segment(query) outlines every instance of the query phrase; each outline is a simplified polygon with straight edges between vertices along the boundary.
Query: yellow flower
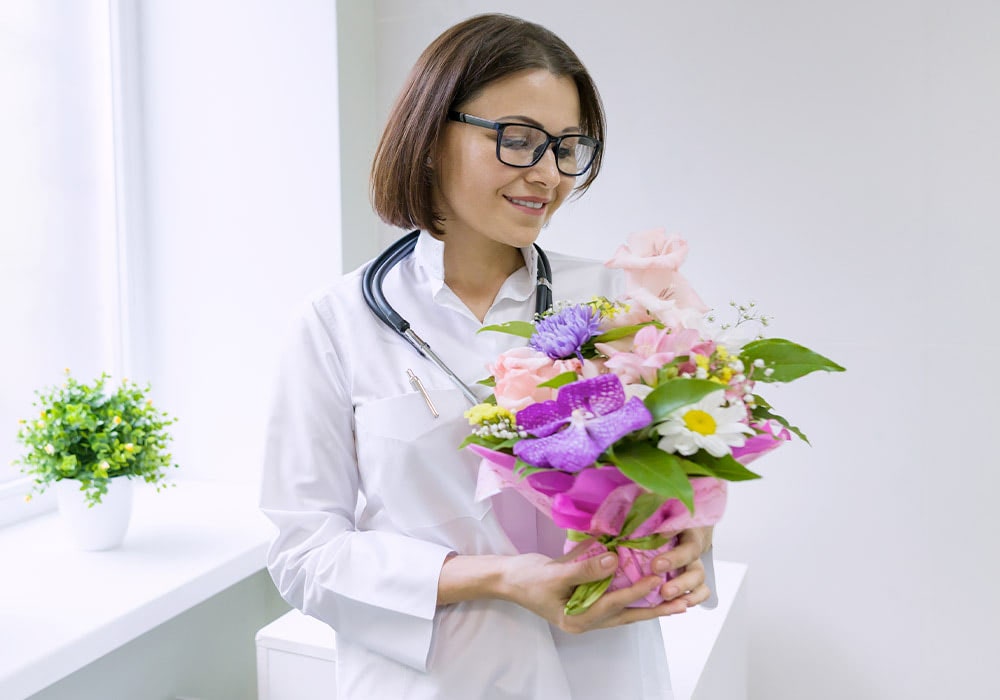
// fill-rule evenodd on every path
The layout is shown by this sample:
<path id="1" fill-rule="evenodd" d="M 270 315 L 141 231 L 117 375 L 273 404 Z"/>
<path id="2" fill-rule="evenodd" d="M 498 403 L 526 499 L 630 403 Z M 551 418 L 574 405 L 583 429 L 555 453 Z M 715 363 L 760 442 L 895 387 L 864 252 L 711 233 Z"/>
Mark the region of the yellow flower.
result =
<path id="1" fill-rule="evenodd" d="M 487 423 L 491 423 L 506 419 L 513 423 L 514 419 L 513 413 L 506 409 L 493 404 L 484 403 L 480 403 L 466 411 L 463 415 L 469 420 L 470 425 L 483 425 Z"/>
<path id="2" fill-rule="evenodd" d="M 52 455 L 54 454 L 55 450 L 54 446 L 50 443 L 45 445 L 44 450 L 47 454 Z"/>
<path id="3" fill-rule="evenodd" d="M 110 469 L 110 467 L 109 463 L 105 460 L 105 461 L 100 462 L 99 467 L 100 469 L 105 471 L 105 472 Z"/>
<path id="4" fill-rule="evenodd" d="M 631 309 L 628 305 L 623 303 L 611 301 L 605 297 L 594 296 L 588 304 L 599 313 L 602 318 L 608 319 L 612 319 L 620 313 L 626 313 Z"/>
<path id="5" fill-rule="evenodd" d="M 121 417 L 117 415 L 115 415 L 112 421 L 115 426 L 119 425 L 122 421 Z"/>
<path id="6" fill-rule="evenodd" d="M 135 449 L 133 443 L 125 443 L 124 448 L 127 452 L 131 452 Z"/>
<path id="7" fill-rule="evenodd" d="M 733 375 L 732 369 L 728 367 L 723 367 L 718 373 L 719 378 L 725 383 L 729 382 Z"/>
<path id="8" fill-rule="evenodd" d="M 27 493 L 24 497 L 24 502 L 29 504 L 32 500 L 32 495 Z"/>
<path id="9" fill-rule="evenodd" d="M 700 354 L 694 354 L 694 359 L 697 367 L 708 370 L 710 362 L 708 357 Z"/>
<path id="10" fill-rule="evenodd" d="M 45 422 L 42 420 L 38 420 L 36 423 L 36 427 L 41 428 L 45 427 Z"/>

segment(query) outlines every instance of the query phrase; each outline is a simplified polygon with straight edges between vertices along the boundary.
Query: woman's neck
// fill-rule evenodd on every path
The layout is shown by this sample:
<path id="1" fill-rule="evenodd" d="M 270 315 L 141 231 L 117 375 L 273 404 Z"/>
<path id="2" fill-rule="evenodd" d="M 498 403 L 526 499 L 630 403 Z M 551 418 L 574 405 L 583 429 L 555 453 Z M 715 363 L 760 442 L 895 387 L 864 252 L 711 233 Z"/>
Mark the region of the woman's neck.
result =
<path id="1" fill-rule="evenodd" d="M 525 265 L 521 251 L 517 248 L 493 241 L 471 241 L 469 236 L 447 235 L 439 238 L 445 243 L 444 254 L 444 282 L 482 322 L 504 282 L 516 271 Z"/>

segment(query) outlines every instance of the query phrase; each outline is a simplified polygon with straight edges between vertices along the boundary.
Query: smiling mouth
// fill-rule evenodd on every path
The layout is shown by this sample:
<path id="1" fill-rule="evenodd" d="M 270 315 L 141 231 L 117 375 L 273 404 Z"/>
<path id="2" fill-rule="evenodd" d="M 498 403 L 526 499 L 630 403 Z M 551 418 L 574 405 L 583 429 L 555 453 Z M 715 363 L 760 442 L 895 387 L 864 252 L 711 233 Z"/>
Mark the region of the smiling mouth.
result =
<path id="1" fill-rule="evenodd" d="M 543 208 L 547 203 L 543 201 L 533 201 L 515 198 L 513 197 L 505 197 L 511 202 L 520 206 L 538 210 Z"/>

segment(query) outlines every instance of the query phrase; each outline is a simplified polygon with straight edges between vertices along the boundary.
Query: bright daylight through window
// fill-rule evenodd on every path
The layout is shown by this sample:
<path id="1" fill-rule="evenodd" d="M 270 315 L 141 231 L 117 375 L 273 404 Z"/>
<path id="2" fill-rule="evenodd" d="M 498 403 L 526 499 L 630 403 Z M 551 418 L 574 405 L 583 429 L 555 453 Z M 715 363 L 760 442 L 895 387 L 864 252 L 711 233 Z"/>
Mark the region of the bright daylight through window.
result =
<path id="1" fill-rule="evenodd" d="M 0 9 L 0 92 L 5 98 L 0 120 L 0 325 L 4 343 L 0 344 L 0 524 L 26 510 L 23 493 L 11 486 L 24 478 L 10 463 L 23 449 L 17 442 L 18 419 L 32 419 L 34 390 L 60 382 L 67 366 L 80 378 L 94 377 L 102 371 L 113 371 L 117 334 L 117 289 L 114 157 L 108 15 L 108 2 L 64 2 L 60 0 L 4 0 Z"/>

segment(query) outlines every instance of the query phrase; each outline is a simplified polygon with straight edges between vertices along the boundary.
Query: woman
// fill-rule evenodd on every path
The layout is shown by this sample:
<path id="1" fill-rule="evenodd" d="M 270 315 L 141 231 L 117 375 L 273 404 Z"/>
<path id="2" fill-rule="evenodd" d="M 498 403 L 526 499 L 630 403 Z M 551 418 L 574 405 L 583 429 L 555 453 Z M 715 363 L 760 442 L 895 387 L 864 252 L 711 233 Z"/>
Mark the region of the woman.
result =
<path id="1" fill-rule="evenodd" d="M 455 448 L 470 429 L 462 414 L 469 402 L 448 378 L 373 316 L 362 298 L 360 269 L 313 298 L 305 307 L 285 357 L 269 430 L 262 507 L 280 530 L 267 561 L 279 592 L 294 606 L 332 626 L 338 633 L 339 698 L 669 698 L 668 676 L 656 617 L 680 612 L 710 597 L 700 556 L 709 546 L 710 530 L 683 532 L 680 546 L 655 561 L 660 571 L 684 567 L 684 574 L 664 585 L 656 576 L 605 596 L 584 614 L 567 618 L 562 609 L 576 584 L 608 577 L 616 565 L 614 556 L 578 562 L 560 555 L 564 535 L 516 494 L 502 493 L 480 503 L 474 499 L 477 459 Z M 581 62 L 559 38 L 538 25 L 502 15 L 483 15 L 446 30 L 421 56 L 390 115 L 371 173 L 374 207 L 389 224 L 421 230 L 415 250 L 387 273 L 382 287 L 388 300 L 467 385 L 475 386 L 498 353 L 524 342 L 506 334 L 476 332 L 482 325 L 532 317 L 537 253 L 532 246 L 543 225 L 572 193 L 584 191 L 599 173 L 605 120 L 598 93 Z M 620 278 L 596 263 L 552 254 L 555 299 L 580 299 L 620 293 Z M 658 586 L 667 602 L 655 608 L 627 608 Z"/>

